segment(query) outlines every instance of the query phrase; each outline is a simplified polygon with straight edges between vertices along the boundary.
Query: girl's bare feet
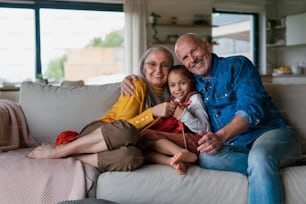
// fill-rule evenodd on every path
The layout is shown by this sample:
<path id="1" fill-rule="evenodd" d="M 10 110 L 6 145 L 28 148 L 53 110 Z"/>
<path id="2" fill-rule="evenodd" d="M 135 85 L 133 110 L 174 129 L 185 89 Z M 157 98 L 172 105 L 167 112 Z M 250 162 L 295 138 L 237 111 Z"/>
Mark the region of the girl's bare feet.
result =
<path id="1" fill-rule="evenodd" d="M 173 163 L 169 165 L 172 166 L 177 172 L 178 173 L 181 175 L 182 175 L 186 174 L 187 170 L 187 169 L 186 165 L 182 162 L 177 162 L 179 163 Z"/>
<path id="2" fill-rule="evenodd" d="M 186 174 L 187 170 L 186 162 L 187 163 L 192 163 L 196 161 L 197 161 L 198 158 L 196 154 L 193 153 L 188 151 L 183 151 L 185 152 L 179 152 L 172 157 L 170 161 L 170 166 L 172 166 L 180 175 Z"/>
<path id="3" fill-rule="evenodd" d="M 52 144 L 43 144 L 33 149 L 28 155 L 28 157 L 36 159 L 50 159 L 59 158 L 61 157 L 57 155 L 56 145 Z"/>
<path id="4" fill-rule="evenodd" d="M 187 151 L 182 151 L 184 152 L 179 152 L 172 157 L 171 160 L 171 165 L 177 163 L 181 162 L 188 163 L 192 163 L 196 162 L 198 158 L 197 155 L 191 152 Z"/>

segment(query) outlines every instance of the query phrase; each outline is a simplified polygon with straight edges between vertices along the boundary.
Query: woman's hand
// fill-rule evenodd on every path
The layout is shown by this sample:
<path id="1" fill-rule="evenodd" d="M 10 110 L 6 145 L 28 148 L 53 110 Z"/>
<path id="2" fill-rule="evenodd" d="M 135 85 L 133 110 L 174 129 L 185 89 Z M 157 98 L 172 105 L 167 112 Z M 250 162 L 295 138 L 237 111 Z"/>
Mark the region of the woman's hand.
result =
<path id="1" fill-rule="evenodd" d="M 121 83 L 121 95 L 125 96 L 123 95 L 129 96 L 133 95 L 133 94 L 135 90 L 134 83 L 133 85 L 132 80 L 136 80 L 138 78 L 137 75 L 129 75 L 125 77 Z"/>
<path id="2" fill-rule="evenodd" d="M 176 108 L 176 105 L 172 104 L 174 103 L 169 102 L 165 102 L 160 104 L 159 104 L 153 107 L 152 108 L 152 112 L 155 117 L 168 117 L 173 115 Z"/>

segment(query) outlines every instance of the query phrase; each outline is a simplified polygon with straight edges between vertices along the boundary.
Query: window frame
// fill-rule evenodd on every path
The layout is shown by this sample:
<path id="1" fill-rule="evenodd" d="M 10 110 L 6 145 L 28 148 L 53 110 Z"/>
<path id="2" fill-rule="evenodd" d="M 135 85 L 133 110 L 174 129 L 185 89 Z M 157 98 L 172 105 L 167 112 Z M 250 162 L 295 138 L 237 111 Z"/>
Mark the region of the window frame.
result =
<path id="1" fill-rule="evenodd" d="M 11 2 L 13 3 L 8 2 L 4 3 L 0 1 L 0 7 L 5 8 L 17 8 L 34 9 L 34 19 L 33 19 L 35 27 L 35 77 L 38 78 L 42 75 L 41 52 L 40 25 L 40 9 L 45 8 L 55 9 L 59 9 L 91 11 L 105 11 L 122 12 L 124 11 L 123 7 L 123 3 L 97 3 L 93 2 L 71 1 L 62 1 L 40 0 L 25 0 L 18 2 Z"/>

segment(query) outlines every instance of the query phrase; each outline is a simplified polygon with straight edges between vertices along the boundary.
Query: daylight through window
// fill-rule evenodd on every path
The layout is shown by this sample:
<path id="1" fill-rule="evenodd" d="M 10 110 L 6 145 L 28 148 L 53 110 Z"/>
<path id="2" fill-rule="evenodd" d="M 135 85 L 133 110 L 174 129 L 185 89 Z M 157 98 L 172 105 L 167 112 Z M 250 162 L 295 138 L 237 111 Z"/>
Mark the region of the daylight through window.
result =
<path id="1" fill-rule="evenodd" d="M 123 78 L 124 74 L 124 13 L 116 11 L 84 10 L 80 9 L 46 8 L 39 8 L 37 16 L 40 19 L 35 21 L 35 10 L 32 8 L 9 8 L 0 8 L 0 70 L 1 74 L 0 79 L 0 83 L 19 83 L 26 80 L 34 81 L 38 78 L 45 78 L 51 83 L 58 83 L 64 80 L 74 81 L 78 80 L 82 80 L 87 84 L 100 84 L 119 81 Z M 35 22 L 40 24 L 36 27 Z"/>

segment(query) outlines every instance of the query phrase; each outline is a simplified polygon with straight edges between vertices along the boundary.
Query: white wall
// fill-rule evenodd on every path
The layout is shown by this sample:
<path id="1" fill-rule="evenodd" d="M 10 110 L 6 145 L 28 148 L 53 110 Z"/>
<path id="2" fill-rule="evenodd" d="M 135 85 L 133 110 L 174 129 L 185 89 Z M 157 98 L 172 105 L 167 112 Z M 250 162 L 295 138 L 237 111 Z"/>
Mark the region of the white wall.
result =
<path id="1" fill-rule="evenodd" d="M 299 45 L 297 46 L 288 46 L 272 50 L 273 53 L 268 53 L 271 58 L 267 59 L 274 63 L 270 65 L 273 67 L 271 68 L 276 68 L 280 66 L 287 65 L 291 66 L 292 67 L 297 66 L 297 64 L 303 61 L 305 61 L 306 63 L 306 45 Z M 281 18 L 290 15 L 298 14 L 301 13 L 306 12 L 306 1 L 304 0 L 275 0 L 271 1 L 267 1 L 266 12 L 268 14 L 267 18 Z"/>
<path id="2" fill-rule="evenodd" d="M 306 1 L 304 0 L 278 0 L 277 6 L 278 12 L 278 14 L 280 17 L 290 15 L 306 12 Z"/>
<path id="3" fill-rule="evenodd" d="M 158 14 L 161 15 L 160 22 L 168 22 L 171 16 L 178 16 L 178 23 L 192 23 L 195 14 L 204 14 L 211 15 L 213 8 L 222 11 L 249 12 L 254 13 L 259 13 L 260 29 L 260 33 L 265 32 L 265 11 L 266 1 L 264 0 L 251 1 L 247 0 L 234 0 L 230 1 L 218 0 L 206 0 L 208 1 L 200 0 L 166 0 L 147 0 L 147 13 L 149 14 L 153 11 Z M 260 63 L 259 61 L 260 66 L 259 68 L 261 73 L 265 74 L 266 70 L 266 51 L 265 47 L 266 37 L 265 35 L 261 35 L 259 40 L 260 44 Z"/>
<path id="4" fill-rule="evenodd" d="M 192 25 L 194 20 L 195 14 L 199 14 L 204 15 L 208 22 L 211 23 L 211 17 L 212 9 L 211 0 L 163 0 L 146 0 L 146 8 L 147 18 L 153 12 L 161 16 L 158 20 L 158 23 L 171 23 L 171 17 L 174 16 L 177 18 L 177 24 L 188 24 Z M 211 27 L 203 27 L 181 26 L 157 26 L 158 33 L 157 36 L 161 42 L 167 40 L 167 36 L 170 34 L 182 35 L 182 34 L 190 32 L 194 32 L 200 34 L 203 38 L 211 35 Z M 147 25 L 148 30 L 147 34 L 148 44 L 155 41 L 153 39 L 152 41 L 153 31 L 150 24 Z M 175 56 L 174 49 L 174 43 L 170 44 L 163 44 L 162 45 L 170 49 Z M 175 65 L 181 62 L 175 57 Z"/>
<path id="5" fill-rule="evenodd" d="M 259 31 L 260 35 L 259 40 L 260 45 L 259 50 L 260 59 L 259 64 L 260 65 L 259 69 L 262 74 L 271 74 L 275 67 L 283 65 L 288 65 L 292 66 L 306 58 L 306 45 L 287 47 L 276 49 L 269 49 L 269 54 L 266 48 L 266 19 L 271 18 L 280 18 L 289 15 L 301 13 L 306 11 L 306 0 L 258 0 L 254 1 L 246 0 L 233 0 L 229 1 L 221 0 L 177 0 L 147 0 L 147 11 L 148 15 L 153 11 L 161 15 L 160 22 L 168 22 L 171 16 L 178 16 L 178 22 L 185 23 L 191 22 L 195 14 L 200 13 L 211 14 L 213 8 L 221 11 L 250 12 L 259 13 L 259 22 L 260 26 Z"/>
<path id="6" fill-rule="evenodd" d="M 212 11 L 211 0 L 177 0 L 147 0 L 147 11 L 149 15 L 152 11 L 160 15 L 161 15 L 160 21 L 163 22 L 169 22 L 171 16 L 176 16 L 178 19 L 178 23 L 192 23 L 195 14 L 203 14 L 210 15 Z"/>
<path id="7" fill-rule="evenodd" d="M 283 65 L 288 65 L 293 67 L 298 65 L 301 62 L 306 62 L 306 45 L 302 45 L 298 46 L 292 46 L 288 47 L 282 51 L 282 49 L 278 54 L 278 64 Z M 279 15 L 282 16 L 292 15 L 306 12 L 306 1 L 304 0 L 280 0 L 280 5 L 278 9 L 279 11 Z M 305 25 L 306 27 L 306 23 L 305 21 Z"/>

